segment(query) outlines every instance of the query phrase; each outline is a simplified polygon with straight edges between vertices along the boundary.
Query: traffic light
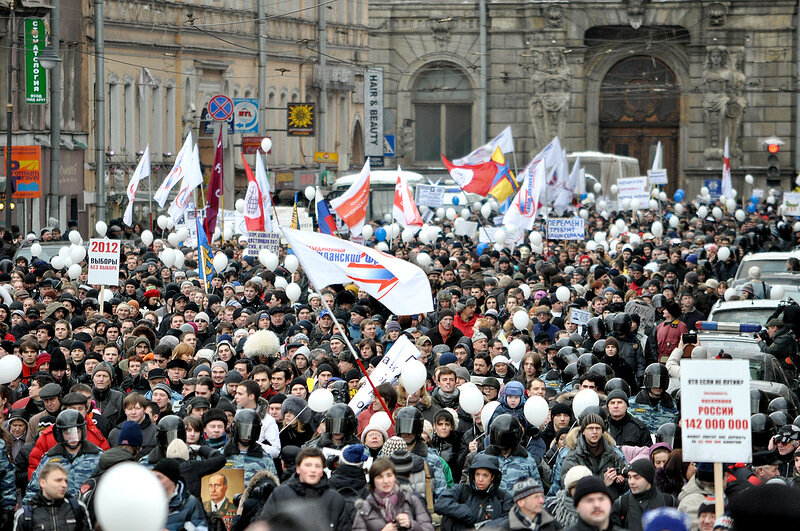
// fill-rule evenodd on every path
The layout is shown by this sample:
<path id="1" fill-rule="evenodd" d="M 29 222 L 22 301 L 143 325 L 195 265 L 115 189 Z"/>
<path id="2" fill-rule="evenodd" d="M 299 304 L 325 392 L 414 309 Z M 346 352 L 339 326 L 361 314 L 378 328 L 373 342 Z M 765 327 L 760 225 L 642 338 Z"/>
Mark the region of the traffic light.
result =
<path id="1" fill-rule="evenodd" d="M 771 137 L 764 140 L 763 141 L 768 153 L 767 162 L 767 178 L 770 180 L 780 180 L 780 170 L 779 152 L 784 142 L 780 139 L 776 137 Z"/>

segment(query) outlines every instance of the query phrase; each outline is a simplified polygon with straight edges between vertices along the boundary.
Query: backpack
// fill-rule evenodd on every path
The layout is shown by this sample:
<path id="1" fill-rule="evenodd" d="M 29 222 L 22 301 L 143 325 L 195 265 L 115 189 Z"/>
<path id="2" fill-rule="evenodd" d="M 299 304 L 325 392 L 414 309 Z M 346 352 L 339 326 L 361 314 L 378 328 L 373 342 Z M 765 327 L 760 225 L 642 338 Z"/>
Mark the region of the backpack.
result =
<path id="1" fill-rule="evenodd" d="M 76 529 L 81 529 L 84 522 L 85 515 L 83 509 L 78 501 L 74 497 L 68 496 L 64 499 L 68 501 L 76 520 Z M 22 506 L 21 531 L 32 531 L 32 516 L 33 508 L 30 503 L 24 503 Z"/>

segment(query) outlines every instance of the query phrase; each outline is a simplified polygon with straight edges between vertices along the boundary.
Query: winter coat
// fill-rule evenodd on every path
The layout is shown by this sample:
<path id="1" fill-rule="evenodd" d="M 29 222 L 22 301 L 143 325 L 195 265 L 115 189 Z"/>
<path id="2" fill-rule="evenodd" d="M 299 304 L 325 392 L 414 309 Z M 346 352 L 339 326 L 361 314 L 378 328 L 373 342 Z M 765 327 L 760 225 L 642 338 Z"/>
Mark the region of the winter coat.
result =
<path id="1" fill-rule="evenodd" d="M 398 502 L 392 509 L 392 514 L 396 515 L 405 513 L 411 518 L 411 531 L 433 531 L 434 527 L 430 516 L 423 501 L 406 485 L 399 485 Z M 354 531 L 380 531 L 387 524 L 381 512 L 381 507 L 371 493 L 364 498 L 355 502 L 355 518 L 352 529 Z"/>
<path id="2" fill-rule="evenodd" d="M 645 425 L 651 433 L 655 433 L 662 424 L 673 422 L 678 412 L 673 399 L 666 391 L 658 398 L 651 397 L 647 389 L 642 389 L 637 395 L 629 400 L 629 407 L 628 412 L 633 416 L 645 424 Z"/>
<path id="3" fill-rule="evenodd" d="M 14 527 L 15 531 L 21 531 L 27 528 L 46 531 L 88 531 L 92 528 L 88 512 L 84 505 L 77 501 L 70 502 L 70 496 L 60 500 L 50 500 L 38 493 L 30 502 L 30 528 L 25 524 L 25 511 L 21 507 L 16 513 L 14 519 Z M 73 507 L 73 503 L 77 506 L 78 515 Z"/>
<path id="4" fill-rule="evenodd" d="M 463 457 L 461 449 L 462 441 L 461 437 L 454 429 L 447 438 L 442 439 L 435 432 L 429 444 L 429 446 L 437 452 L 440 458 L 444 460 L 448 465 L 454 478 L 460 477 L 463 465 Z"/>
<path id="5" fill-rule="evenodd" d="M 627 492 L 615 500 L 612 507 L 611 520 L 615 524 L 630 530 L 639 531 L 643 531 L 642 522 L 642 518 L 645 512 L 661 507 L 673 507 L 677 504 L 677 500 L 672 495 L 661 493 L 656 487 L 652 487 L 646 491 L 635 495 L 631 492 Z"/>
<path id="6" fill-rule="evenodd" d="M 107 394 L 94 389 L 93 398 L 98 409 L 103 417 L 107 419 L 113 424 L 117 423 L 120 419 L 120 415 L 124 417 L 123 406 L 123 402 L 125 395 L 120 391 L 113 389 L 108 389 Z M 99 398 L 102 394 L 102 400 Z"/>
<path id="7" fill-rule="evenodd" d="M 451 352 L 458 343 L 459 339 L 463 338 L 463 333 L 454 326 L 446 342 L 442 339 L 442 335 L 439 331 L 438 325 L 435 325 L 429 330 L 428 335 L 430 338 L 434 347 L 441 344 L 446 344 Z"/>
<path id="8" fill-rule="evenodd" d="M 599 456 L 595 456 L 590 450 L 583 435 L 578 431 L 576 444 L 574 448 L 568 452 L 563 461 L 560 472 L 560 478 L 563 478 L 573 466 L 582 465 L 587 467 L 591 470 L 593 474 L 602 478 L 608 468 L 623 469 L 626 464 L 624 459 L 614 448 L 615 444 L 613 439 L 608 433 L 604 432 L 600 442 L 603 446 L 602 452 Z M 624 484 L 615 483 L 613 486 L 620 493 L 628 489 L 623 486 Z"/>
<path id="9" fill-rule="evenodd" d="M 678 319 L 673 320 L 675 321 L 667 322 L 665 321 L 658 325 L 657 330 L 658 354 L 660 363 L 664 361 L 671 354 L 673 349 L 677 346 L 681 339 L 681 334 L 688 333 L 688 329 L 685 323 Z"/>
<path id="10" fill-rule="evenodd" d="M 697 511 L 701 503 L 705 500 L 706 496 L 714 496 L 714 490 L 713 483 L 700 482 L 697 478 L 696 474 L 685 484 L 678 497 L 679 502 L 678 507 L 679 511 L 683 512 L 689 515 L 691 520 L 691 529 L 697 529 L 697 521 L 698 523 Z"/>
<path id="11" fill-rule="evenodd" d="M 644 423 L 634 417 L 629 413 L 626 412 L 625 416 L 619 420 L 615 420 L 609 417 L 608 426 L 608 432 L 615 441 L 617 446 L 621 446 L 626 445 L 640 447 L 644 446 L 648 447 L 652 445 L 652 439 L 649 431 Z"/>
<path id="12" fill-rule="evenodd" d="M 483 454 L 475 457 L 469 469 L 469 482 L 465 484 L 458 484 L 445 490 L 435 501 L 435 511 L 442 516 L 442 530 L 455 530 L 470 529 L 476 524 L 501 518 L 506 515 L 514 503 L 510 492 L 501 488 L 502 475 L 498 460 L 495 456 Z M 493 476 L 492 484 L 485 490 L 478 490 L 474 481 L 474 474 L 477 469 L 487 469 L 491 471 Z"/>
<path id="13" fill-rule="evenodd" d="M 527 526 L 522 519 L 517 508 L 512 506 L 507 518 L 503 520 L 497 525 L 490 524 L 485 527 L 490 530 L 529 530 L 534 528 Z M 561 524 L 547 511 L 543 510 L 539 518 L 539 523 L 535 526 L 536 531 L 556 531 L 563 528 Z"/>
<path id="14" fill-rule="evenodd" d="M 541 483 L 541 480 L 536 462 L 523 447 L 519 445 L 511 451 L 507 457 L 502 455 L 500 449 L 495 446 L 490 445 L 483 451 L 473 454 L 468 455 L 464 465 L 468 470 L 471 468 L 473 460 L 482 455 L 487 455 L 497 457 L 502 475 L 501 484 L 501 489 L 511 492 L 515 483 L 527 477 L 532 477 Z M 468 481 L 468 476 L 462 472 L 462 482 Z"/>
<path id="15" fill-rule="evenodd" d="M 575 524 L 570 527 L 565 530 L 567 531 L 598 531 L 598 528 L 590 525 L 584 521 L 579 518 Z M 604 531 L 623 531 L 623 529 L 613 524 L 613 522 L 610 522 L 608 527 Z"/>
<path id="16" fill-rule="evenodd" d="M 338 466 L 332 472 L 329 479 L 330 486 L 352 503 L 365 496 L 367 483 L 364 469 L 360 466 L 344 464 L 340 461 Z"/>
<path id="17" fill-rule="evenodd" d="M 313 505 L 315 510 L 314 518 L 321 523 L 325 523 L 337 531 L 350 531 L 353 521 L 353 507 L 337 492 L 331 487 L 327 478 L 323 476 L 317 484 L 311 485 L 301 482 L 296 473 L 285 483 L 276 488 L 265 504 L 261 514 L 261 519 L 268 522 L 277 514 L 284 510 L 293 502 L 306 502 Z"/>
<path id="18" fill-rule="evenodd" d="M 51 449 L 56 446 L 57 442 L 53 433 L 53 426 L 47 426 L 39 436 L 30 454 L 28 462 L 28 478 L 30 479 L 40 463 L 44 455 Z M 86 423 L 86 440 L 104 451 L 110 448 L 109 444 L 96 427 L 91 423 Z"/>
<path id="19" fill-rule="evenodd" d="M 68 494 L 78 497 L 80 486 L 89 479 L 96 468 L 103 451 L 93 444 L 83 441 L 79 452 L 75 455 L 70 454 L 63 446 L 59 444 L 50 449 L 44 456 L 29 482 L 24 497 L 25 502 L 31 500 L 40 492 L 39 479 L 39 472 L 48 462 L 57 463 L 66 469 L 68 482 Z"/>
<path id="20" fill-rule="evenodd" d="M 611 356 L 604 355 L 600 361 L 609 365 L 614 372 L 615 376 L 622 378 L 631 388 L 634 393 L 640 387 L 633 368 L 633 367 L 618 354 L 617 355 Z"/>
<path id="21" fill-rule="evenodd" d="M 143 443 L 139 455 L 140 457 L 148 455 L 157 446 L 156 435 L 157 429 L 155 424 L 151 420 L 149 415 L 144 415 L 140 425 L 143 435 Z M 119 437 L 119 432 L 124 421 L 122 421 L 112 430 L 109 436 L 109 440 L 116 444 Z"/>
<path id="22" fill-rule="evenodd" d="M 167 521 L 164 527 L 170 531 L 178 531 L 184 528 L 185 524 L 191 522 L 195 527 L 208 526 L 205 512 L 199 499 L 189 493 L 184 484 L 183 481 L 179 481 L 173 495 L 169 500 Z"/>
<path id="23" fill-rule="evenodd" d="M 788 357 L 794 359 L 798 352 L 798 344 L 793 332 L 787 326 L 780 328 L 772 339 L 772 344 L 762 347 L 762 351 L 766 353 L 773 354 L 777 359 L 782 360 Z"/>
<path id="24" fill-rule="evenodd" d="M 554 516 L 552 517 L 563 527 L 568 527 L 574 525 L 580 519 L 574 505 L 573 500 L 565 489 L 558 491 L 555 496 L 547 498 L 544 509 Z"/>
<path id="25" fill-rule="evenodd" d="M 254 475 L 251 480 L 246 486 L 241 500 L 242 514 L 234 517 L 232 524 L 231 531 L 244 531 L 250 524 L 254 520 L 258 518 L 265 503 L 272 493 L 275 488 L 280 484 L 278 477 L 273 473 L 267 470 L 262 470 Z"/>
<path id="26" fill-rule="evenodd" d="M 203 477 L 214 473 L 223 468 L 226 463 L 226 458 L 217 451 L 207 446 L 200 446 L 198 452 L 201 457 L 187 460 L 179 460 L 181 475 L 186 484 L 186 488 L 190 494 L 199 498 L 201 495 L 201 481 Z"/>
<path id="27" fill-rule="evenodd" d="M 618 340 L 619 346 L 618 356 L 624 360 L 634 372 L 637 382 L 642 380 L 645 368 L 645 355 L 638 338 L 635 333 L 631 332 L 626 337 L 621 337 L 613 336 Z"/>

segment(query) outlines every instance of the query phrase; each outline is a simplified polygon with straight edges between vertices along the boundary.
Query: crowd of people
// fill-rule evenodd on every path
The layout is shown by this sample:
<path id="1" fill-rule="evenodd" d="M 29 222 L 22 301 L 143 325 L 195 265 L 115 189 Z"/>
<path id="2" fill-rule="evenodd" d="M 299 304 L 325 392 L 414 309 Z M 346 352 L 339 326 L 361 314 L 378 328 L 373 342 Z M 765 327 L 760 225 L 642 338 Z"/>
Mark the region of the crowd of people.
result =
<path id="1" fill-rule="evenodd" d="M 356 284 L 311 287 L 302 269 L 284 265 L 290 249 L 281 247 L 279 267 L 268 269 L 239 237 L 212 243 L 229 261 L 205 286 L 199 277 L 197 248 L 180 244 L 182 267 L 167 267 L 160 259 L 168 234 L 157 229 L 152 246 L 145 246 L 135 232 L 122 243 L 119 285 L 104 288 L 87 285 L 86 261 L 77 280 L 42 259 L 11 258 L 23 237 L 6 230 L 0 272 L 0 356 L 19 356 L 23 372 L 1 387 L 0 529 L 90 529 L 98 525 L 95 491 L 104 473 L 119 463 L 135 461 L 152 470 L 170 500 L 166 529 L 450 530 L 473 529 L 748 529 L 788 520 L 800 511 L 800 417 L 789 399 L 768 401 L 762 391 L 752 393 L 754 462 L 724 465 L 725 514 L 716 518 L 712 463 L 685 462 L 681 454 L 679 376 L 682 358 L 724 359 L 726 354 L 684 344 L 683 339 L 720 299 L 769 298 L 769 290 L 756 269 L 732 292 L 731 279 L 745 253 L 794 248 L 800 234 L 765 202 L 739 222 L 733 212 L 704 218 L 688 203 L 662 205 L 670 224 L 655 211 L 605 213 L 587 206 L 584 241 L 549 241 L 538 229 L 518 245 L 488 244 L 454 234 L 454 223 L 442 219 L 435 237 L 390 241 L 390 254 L 425 266 L 435 308 L 428 314 L 394 315 Z M 396 380 L 378 383 L 375 398 L 362 412 L 348 404 L 401 335 L 416 345 L 428 376 L 420 389 L 408 390 Z M 770 319 L 760 340 L 764 351 L 774 353 L 792 378 L 797 361 L 800 306 L 786 301 Z M 201 501 L 204 477 L 217 494 L 230 469 L 243 469 L 244 487 L 239 496 Z M 460 387 L 469 382 L 478 386 L 489 409 L 471 415 L 460 404 Z M 540 426 L 529 423 L 524 406 L 533 396 L 546 399 L 550 413 Z M 309 408 L 309 397 L 318 389 L 329 389 L 335 401 L 325 412 Z M 573 398 L 584 389 L 596 390 L 600 404 L 575 413 Z M 525 355 L 515 360 L 507 346 L 515 339 L 525 343 Z M 300 297 L 292 301 L 282 286 L 292 281 L 302 287 Z M 26 239 L 52 241 L 54 229 Z M 590 313 L 589 322 L 576 323 L 579 310 Z M 789 260 L 786 271 L 800 271 L 800 261 Z"/>

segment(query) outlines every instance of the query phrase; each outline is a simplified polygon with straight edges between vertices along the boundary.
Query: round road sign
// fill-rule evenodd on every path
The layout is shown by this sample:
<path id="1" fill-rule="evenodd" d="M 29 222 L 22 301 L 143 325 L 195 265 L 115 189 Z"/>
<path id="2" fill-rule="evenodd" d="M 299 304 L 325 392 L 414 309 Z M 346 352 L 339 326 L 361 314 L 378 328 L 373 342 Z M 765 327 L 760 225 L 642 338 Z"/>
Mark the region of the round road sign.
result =
<path id="1" fill-rule="evenodd" d="M 232 116 L 234 108 L 233 101 L 227 96 L 219 94 L 212 97 L 207 106 L 210 118 L 219 121 L 227 121 Z"/>

